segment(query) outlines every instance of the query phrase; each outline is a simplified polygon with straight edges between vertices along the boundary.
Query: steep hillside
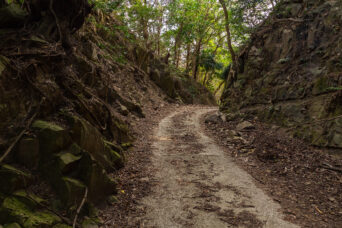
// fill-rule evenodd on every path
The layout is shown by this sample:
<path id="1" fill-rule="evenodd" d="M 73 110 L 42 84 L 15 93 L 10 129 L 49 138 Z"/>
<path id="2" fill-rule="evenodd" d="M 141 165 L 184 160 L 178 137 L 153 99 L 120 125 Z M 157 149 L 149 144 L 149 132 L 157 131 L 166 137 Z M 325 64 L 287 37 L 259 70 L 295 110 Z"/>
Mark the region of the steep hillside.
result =
<path id="1" fill-rule="evenodd" d="M 258 116 L 260 120 L 291 128 L 295 135 L 318 146 L 337 148 L 342 148 L 342 30 L 342 1 L 292 0 L 285 0 L 277 6 L 275 10 L 265 22 L 260 25 L 252 36 L 251 42 L 243 50 L 240 54 L 240 71 L 236 80 L 231 88 L 226 88 L 222 98 L 222 110 L 229 113 L 228 117 L 233 118 L 238 115 Z"/>
<path id="2" fill-rule="evenodd" d="M 107 27 L 120 27 L 120 23 L 114 16 L 95 9 L 82 27 L 84 16 L 90 12 L 91 6 L 78 4 L 63 8 L 64 0 L 53 4 L 37 13 L 33 7 L 22 8 L 18 4 L 0 0 L 0 133 L 0 146 L 1 150 L 0 167 L 0 224 L 12 224 L 12 227 L 66 227 L 97 222 L 94 206 L 116 193 L 116 184 L 114 172 L 123 166 L 125 159 L 124 150 L 131 146 L 134 141 L 131 132 L 135 130 L 129 125 L 169 102 L 215 104 L 214 100 L 207 90 L 187 77 L 171 69 L 161 60 L 137 44 L 134 37 L 129 40 L 121 30 L 108 30 Z M 67 26 L 69 16 L 73 18 Z M 62 223 L 70 226 L 57 225 Z M 78 3 L 85 1 L 71 1 Z M 89 219 L 76 219 L 85 217 Z M 82 205 L 85 198 L 86 204 Z"/>

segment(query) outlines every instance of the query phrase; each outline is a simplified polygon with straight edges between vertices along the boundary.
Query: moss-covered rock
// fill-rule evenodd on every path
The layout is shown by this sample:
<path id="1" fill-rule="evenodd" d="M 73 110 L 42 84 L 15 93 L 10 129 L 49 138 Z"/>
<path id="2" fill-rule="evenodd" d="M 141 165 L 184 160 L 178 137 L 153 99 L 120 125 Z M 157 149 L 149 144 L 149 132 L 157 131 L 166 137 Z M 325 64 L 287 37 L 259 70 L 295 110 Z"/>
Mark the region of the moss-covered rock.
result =
<path id="1" fill-rule="evenodd" d="M 57 169 L 60 170 L 62 174 L 67 174 L 72 171 L 78 168 L 78 166 L 77 166 L 81 158 L 81 156 L 79 155 L 75 155 L 71 153 L 66 152 L 62 152 L 56 155 Z"/>
<path id="2" fill-rule="evenodd" d="M 32 181 L 32 176 L 26 172 L 24 172 L 12 166 L 5 164 L 1 165 L 0 166 L 0 190 L 2 193 L 6 193 L 8 194 L 25 187 Z"/>
<path id="3" fill-rule="evenodd" d="M 35 195 L 36 194 L 29 193 L 25 190 L 19 190 L 11 194 L 14 196 L 22 202 L 29 206 L 31 208 L 36 208 L 40 204 L 45 202 L 47 201 L 43 199 Z"/>
<path id="4" fill-rule="evenodd" d="M 104 169 L 95 161 L 89 156 L 84 155 L 81 161 L 80 170 L 80 176 L 84 182 L 88 186 L 89 192 L 89 197 L 90 201 L 96 203 L 101 200 L 106 198 L 107 196 L 116 193 L 116 182 L 110 178 Z"/>
<path id="5" fill-rule="evenodd" d="M 80 146 L 75 143 L 74 143 L 64 151 L 67 152 L 77 156 L 81 155 L 83 152 L 84 154 L 84 152 Z"/>
<path id="6" fill-rule="evenodd" d="M 97 228 L 99 227 L 97 223 L 91 219 L 89 218 L 87 218 L 83 220 L 82 224 L 82 228 Z"/>
<path id="7" fill-rule="evenodd" d="M 106 153 L 109 154 L 109 158 L 112 163 L 116 169 L 122 168 L 124 165 L 124 157 L 119 154 L 119 153 L 114 150 L 107 144 L 105 144 Z"/>
<path id="8" fill-rule="evenodd" d="M 60 126 L 53 123 L 40 120 L 36 120 L 32 125 L 32 127 L 37 133 L 39 141 L 40 161 L 43 166 L 46 161 L 46 160 L 50 160 L 52 155 L 64 149 L 71 144 L 71 139 L 68 133 L 65 129 Z"/>
<path id="9" fill-rule="evenodd" d="M 110 142 L 106 140 L 104 140 L 105 146 L 109 147 L 113 150 L 117 152 L 121 155 L 124 156 L 123 152 L 123 148 L 115 143 L 114 142 Z"/>
<path id="10" fill-rule="evenodd" d="M 84 183 L 78 180 L 71 178 L 67 177 L 63 177 L 61 181 L 61 185 L 59 186 L 58 187 L 57 192 L 63 203 L 67 206 L 78 206 L 83 197 L 85 192 L 86 187 Z"/>
<path id="11" fill-rule="evenodd" d="M 10 224 L 6 224 L 5 223 L 4 228 L 21 228 L 21 226 L 17 223 L 11 223 Z"/>
<path id="12" fill-rule="evenodd" d="M 51 227 L 55 224 L 61 222 L 61 219 L 55 215 L 47 211 L 35 210 L 27 205 L 16 197 L 10 196 L 5 199 L 2 204 L 0 208 L 0 223 L 16 222 L 20 224 L 21 226 L 31 228 L 44 228 Z"/>
<path id="13" fill-rule="evenodd" d="M 72 124 L 71 130 L 70 130 L 73 141 L 77 143 L 83 150 L 87 152 L 98 162 L 107 170 L 115 170 L 110 160 L 109 154 L 106 153 L 105 145 L 104 144 L 101 133 L 94 127 L 84 120 L 74 116 L 71 120 Z"/>

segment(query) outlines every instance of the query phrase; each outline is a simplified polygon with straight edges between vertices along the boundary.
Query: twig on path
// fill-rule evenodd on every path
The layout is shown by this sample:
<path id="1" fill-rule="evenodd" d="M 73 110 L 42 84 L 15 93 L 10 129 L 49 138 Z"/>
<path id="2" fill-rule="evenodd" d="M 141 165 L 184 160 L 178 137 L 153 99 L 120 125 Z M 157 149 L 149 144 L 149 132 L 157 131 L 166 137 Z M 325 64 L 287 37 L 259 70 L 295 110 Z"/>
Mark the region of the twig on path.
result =
<path id="1" fill-rule="evenodd" d="M 326 169 L 337 172 L 342 173 L 342 169 L 335 167 L 334 167 L 331 165 L 326 163 L 322 163 L 324 164 L 320 165 L 320 167 Z"/>
<path id="2" fill-rule="evenodd" d="M 81 203 L 78 208 L 76 212 L 76 213 L 73 223 L 73 228 L 77 227 L 76 226 L 77 221 L 78 217 L 79 214 L 86 200 L 88 193 L 88 187 L 86 187 L 84 196 L 81 202 Z"/>

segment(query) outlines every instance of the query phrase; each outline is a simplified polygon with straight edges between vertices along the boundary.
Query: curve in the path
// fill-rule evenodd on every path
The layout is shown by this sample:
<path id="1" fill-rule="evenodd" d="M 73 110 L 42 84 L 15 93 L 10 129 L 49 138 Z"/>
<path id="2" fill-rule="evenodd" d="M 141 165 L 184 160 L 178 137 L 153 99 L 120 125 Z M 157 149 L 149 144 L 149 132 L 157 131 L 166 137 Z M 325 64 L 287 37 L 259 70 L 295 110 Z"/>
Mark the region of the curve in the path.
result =
<path id="1" fill-rule="evenodd" d="M 183 227 L 203 227 L 207 228 L 234 227 L 265 227 L 276 228 L 297 226 L 283 220 L 282 215 L 279 211 L 280 206 L 255 185 L 251 176 L 236 165 L 228 155 L 211 139 L 204 134 L 200 122 L 201 116 L 215 109 L 211 108 L 195 107 L 183 107 L 163 119 L 156 130 L 153 148 L 153 165 L 150 169 L 155 185 L 152 193 L 140 202 L 146 210 L 146 215 L 139 219 L 142 227 L 160 227 L 164 228 Z"/>

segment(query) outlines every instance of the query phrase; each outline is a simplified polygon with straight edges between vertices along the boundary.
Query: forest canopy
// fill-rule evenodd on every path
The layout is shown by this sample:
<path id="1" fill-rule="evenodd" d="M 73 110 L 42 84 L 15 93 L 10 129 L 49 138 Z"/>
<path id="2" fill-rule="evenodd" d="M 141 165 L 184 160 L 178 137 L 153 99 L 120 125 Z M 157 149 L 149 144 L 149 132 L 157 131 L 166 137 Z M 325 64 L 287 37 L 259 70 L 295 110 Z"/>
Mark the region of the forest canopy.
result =
<path id="1" fill-rule="evenodd" d="M 249 39 L 251 33 L 257 26 L 261 22 L 267 17 L 269 13 L 277 4 L 277 0 L 227 0 L 223 1 L 213 0 L 122 0 L 118 1 L 102 0 L 94 0 L 95 7 L 114 13 L 127 27 L 119 29 L 127 29 L 133 33 L 140 43 L 155 54 L 161 56 L 170 56 L 170 63 L 181 70 L 186 72 L 192 77 L 200 81 L 213 90 L 221 80 L 223 72 L 232 60 L 232 51 L 228 46 L 230 42 L 234 51 Z M 225 27 L 228 23 L 230 30 L 230 39 L 227 44 L 227 33 Z M 228 14 L 228 20 L 225 19 L 222 3 L 224 3 Z"/>

